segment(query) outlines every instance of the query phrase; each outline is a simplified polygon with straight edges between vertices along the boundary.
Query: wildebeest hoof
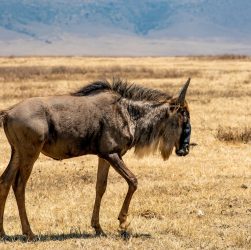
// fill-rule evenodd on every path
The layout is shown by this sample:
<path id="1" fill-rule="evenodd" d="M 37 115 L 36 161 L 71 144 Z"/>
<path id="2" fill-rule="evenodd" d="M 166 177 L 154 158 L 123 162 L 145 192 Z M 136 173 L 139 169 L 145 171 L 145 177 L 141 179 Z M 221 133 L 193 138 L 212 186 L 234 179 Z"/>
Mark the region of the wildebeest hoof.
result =
<path id="1" fill-rule="evenodd" d="M 0 240 L 3 240 L 7 237 L 4 231 L 2 232 L 0 232 Z"/>
<path id="2" fill-rule="evenodd" d="M 126 240 L 130 239 L 131 235 L 131 233 L 125 230 L 121 230 L 120 232 L 120 236 L 125 240 Z"/>
<path id="3" fill-rule="evenodd" d="M 95 236 L 98 237 L 107 237 L 106 232 L 105 234 L 103 230 L 96 230 Z"/>
<path id="4" fill-rule="evenodd" d="M 25 236 L 27 241 L 34 241 L 38 238 L 37 237 L 33 232 L 28 232 L 30 233 L 24 233 Z"/>

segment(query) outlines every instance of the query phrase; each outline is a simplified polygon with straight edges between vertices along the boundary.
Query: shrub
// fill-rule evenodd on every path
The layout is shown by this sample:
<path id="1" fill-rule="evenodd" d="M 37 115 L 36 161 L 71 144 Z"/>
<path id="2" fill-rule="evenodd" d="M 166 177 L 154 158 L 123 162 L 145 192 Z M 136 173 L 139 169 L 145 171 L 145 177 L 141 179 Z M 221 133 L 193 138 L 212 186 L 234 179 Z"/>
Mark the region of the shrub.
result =
<path id="1" fill-rule="evenodd" d="M 217 130 L 216 138 L 220 140 L 220 141 L 233 142 L 240 142 L 247 143 L 251 141 L 251 128 L 249 127 L 239 128 L 225 127 L 219 126 Z"/>

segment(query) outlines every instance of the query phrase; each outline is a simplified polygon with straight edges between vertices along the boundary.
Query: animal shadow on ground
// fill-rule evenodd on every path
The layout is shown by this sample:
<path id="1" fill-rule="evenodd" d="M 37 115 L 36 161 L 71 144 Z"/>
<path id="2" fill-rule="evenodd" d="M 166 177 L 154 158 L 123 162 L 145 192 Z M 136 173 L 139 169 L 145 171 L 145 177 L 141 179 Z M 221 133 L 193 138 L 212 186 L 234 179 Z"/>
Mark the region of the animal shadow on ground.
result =
<path id="1" fill-rule="evenodd" d="M 35 236 L 35 238 L 31 241 L 34 242 L 38 242 L 57 241 L 62 241 L 70 239 L 82 239 L 93 238 L 98 237 L 94 234 L 84 233 L 84 232 L 82 233 L 69 233 L 63 234 L 65 233 L 59 234 L 43 234 Z M 1 241 L 12 242 L 20 241 L 23 242 L 27 242 L 27 237 L 23 235 L 15 235 L 11 236 L 6 236 L 2 239 L 0 239 L 0 243 Z"/>
<path id="2" fill-rule="evenodd" d="M 63 241 L 71 239 L 89 239 L 93 238 L 102 237 L 95 234 L 93 234 L 82 232 L 84 233 L 73 233 L 63 234 L 65 233 L 59 234 L 44 234 L 38 235 L 31 241 L 34 242 L 39 242 L 58 241 Z M 151 234 L 145 233 L 135 233 L 135 234 L 124 231 L 114 237 L 121 237 L 124 240 L 128 240 L 131 238 L 152 238 Z M 0 242 L 15 242 L 19 241 L 23 242 L 27 242 L 27 237 L 23 235 L 14 235 L 12 236 L 5 236 L 4 238 L 0 239 Z M 113 237 L 115 236 L 114 235 L 110 235 Z"/>

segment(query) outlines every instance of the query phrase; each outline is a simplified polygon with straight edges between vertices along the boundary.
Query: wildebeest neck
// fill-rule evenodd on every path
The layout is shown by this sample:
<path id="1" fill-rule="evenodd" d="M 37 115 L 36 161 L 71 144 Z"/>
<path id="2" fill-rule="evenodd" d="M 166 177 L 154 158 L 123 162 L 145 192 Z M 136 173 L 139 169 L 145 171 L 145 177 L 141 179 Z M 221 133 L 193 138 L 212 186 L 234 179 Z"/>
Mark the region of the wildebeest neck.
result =
<path id="1" fill-rule="evenodd" d="M 162 137 L 168 136 L 166 130 L 172 129 L 171 123 L 175 120 L 173 115 L 170 111 L 168 103 L 158 104 L 150 102 L 146 102 L 138 101 L 139 102 L 131 101 L 125 101 L 130 118 L 134 127 L 133 145 L 131 146 L 135 147 L 135 153 L 139 155 L 143 155 L 156 151 L 161 141 L 166 140 Z M 172 130 L 168 133 L 172 134 Z"/>

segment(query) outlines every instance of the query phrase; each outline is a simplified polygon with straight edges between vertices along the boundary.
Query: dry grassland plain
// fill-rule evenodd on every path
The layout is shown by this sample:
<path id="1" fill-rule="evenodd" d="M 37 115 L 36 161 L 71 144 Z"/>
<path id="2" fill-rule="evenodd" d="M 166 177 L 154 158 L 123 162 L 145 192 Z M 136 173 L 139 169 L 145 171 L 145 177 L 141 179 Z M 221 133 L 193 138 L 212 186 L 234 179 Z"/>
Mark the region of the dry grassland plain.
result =
<path id="1" fill-rule="evenodd" d="M 223 57 L 113 58 L 87 57 L 52 57 L 0 58 L 0 110 L 30 97 L 65 94 L 77 89 L 93 80 L 118 76 L 141 85 L 176 94 L 188 77 L 192 78 L 187 97 L 191 112 L 192 135 L 191 142 L 198 145 L 191 148 L 190 154 L 186 157 L 178 157 L 174 154 L 164 163 L 158 154 L 139 159 L 134 156 L 133 151 L 127 153 L 124 159 L 127 165 L 137 175 L 139 184 L 131 203 L 129 218 L 131 222 L 129 230 L 132 235 L 126 240 L 119 236 L 117 217 L 127 190 L 127 183 L 111 168 L 107 188 L 101 207 L 101 224 L 109 237 L 95 237 L 90 222 L 94 202 L 97 165 L 97 156 L 87 156 L 61 161 L 56 161 L 41 155 L 35 165 L 27 186 L 26 201 L 28 214 L 33 231 L 40 237 L 35 243 L 22 241 L 20 221 L 12 189 L 7 200 L 4 218 L 5 231 L 11 237 L 5 241 L 0 241 L 0 249 L 182 249 L 251 249 L 251 95 L 251 58 L 245 57 L 221 56 Z M 0 175 L 9 163 L 10 148 L 2 128 L 0 128 Z"/>

